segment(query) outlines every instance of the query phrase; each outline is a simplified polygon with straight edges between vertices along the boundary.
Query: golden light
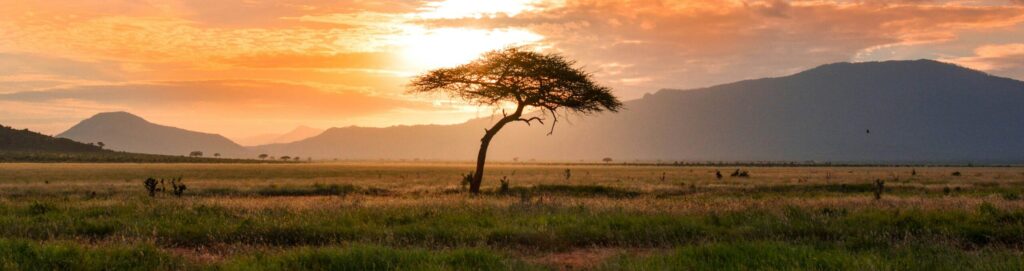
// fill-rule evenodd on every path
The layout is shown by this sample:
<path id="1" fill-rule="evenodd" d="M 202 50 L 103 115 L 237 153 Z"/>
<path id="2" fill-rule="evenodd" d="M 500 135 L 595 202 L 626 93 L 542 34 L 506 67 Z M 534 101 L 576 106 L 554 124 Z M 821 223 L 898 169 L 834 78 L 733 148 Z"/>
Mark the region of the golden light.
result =
<path id="1" fill-rule="evenodd" d="M 526 45 L 540 41 L 543 37 L 527 30 L 519 29 L 497 29 L 491 30 L 456 28 L 445 28 L 429 29 L 418 26 L 411 26 L 406 29 L 405 34 L 400 37 L 398 43 L 402 48 L 401 54 L 412 70 L 419 71 L 436 68 L 453 66 L 469 62 L 485 52 L 510 46 Z"/>
<path id="2" fill-rule="evenodd" d="M 522 12 L 534 9 L 544 1 L 537 0 L 514 0 L 492 1 L 468 0 L 443 0 L 445 1 L 432 2 L 427 4 L 423 11 L 416 15 L 417 17 L 429 19 L 448 18 L 466 18 L 471 17 L 480 18 L 486 16 L 494 16 L 500 14 L 504 14 L 511 17 L 516 15 Z"/>

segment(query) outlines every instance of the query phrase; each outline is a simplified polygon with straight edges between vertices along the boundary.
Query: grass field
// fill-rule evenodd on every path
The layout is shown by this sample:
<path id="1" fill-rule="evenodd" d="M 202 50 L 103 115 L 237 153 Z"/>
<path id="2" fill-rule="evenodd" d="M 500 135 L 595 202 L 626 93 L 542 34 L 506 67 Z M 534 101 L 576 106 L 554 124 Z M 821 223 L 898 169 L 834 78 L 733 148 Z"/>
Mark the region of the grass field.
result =
<path id="1" fill-rule="evenodd" d="M 184 269 L 269 270 L 323 269 L 338 270 L 722 270 L 745 269 L 801 270 L 1024 270 L 1024 168 L 856 167 L 743 167 L 750 177 L 729 177 L 736 168 L 599 165 L 528 165 L 498 164 L 489 166 L 482 196 L 469 196 L 460 184 L 461 176 L 471 170 L 471 164 L 388 163 L 289 164 L 0 164 L 0 270 L 59 270 Z M 168 179 L 181 176 L 188 188 L 180 198 L 164 191 L 150 198 L 142 182 L 149 177 Z M 876 179 L 885 180 L 881 199 L 875 199 Z M 499 189 L 502 176 L 509 180 L 508 190 Z M 726 176 L 717 180 L 715 170 Z"/>

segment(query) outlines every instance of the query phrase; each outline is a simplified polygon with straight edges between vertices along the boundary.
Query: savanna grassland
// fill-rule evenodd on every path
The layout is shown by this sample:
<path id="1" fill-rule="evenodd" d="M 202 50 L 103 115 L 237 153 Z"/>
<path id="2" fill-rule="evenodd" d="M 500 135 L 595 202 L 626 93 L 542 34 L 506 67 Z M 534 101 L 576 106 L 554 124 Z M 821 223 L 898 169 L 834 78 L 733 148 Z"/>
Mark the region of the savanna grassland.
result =
<path id="1" fill-rule="evenodd" d="M 489 167 L 481 196 L 469 196 L 460 180 L 473 167 L 469 164 L 419 163 L 298 163 L 294 164 L 0 164 L 0 269 L 64 270 L 177 269 L 274 270 L 319 269 L 342 270 L 716 270 L 747 269 L 802 270 L 1023 270 L 1024 262 L 1024 168 L 1006 167 L 743 167 L 750 177 L 729 176 L 737 167 L 624 166 L 620 165 L 532 165 L 496 164 Z M 181 176 L 188 189 L 179 198 L 170 193 L 170 184 L 150 198 L 142 182 L 149 177 L 169 179 Z M 884 190 L 876 200 L 877 179 L 884 180 Z M 501 178 L 509 180 L 507 189 L 501 188 Z"/>

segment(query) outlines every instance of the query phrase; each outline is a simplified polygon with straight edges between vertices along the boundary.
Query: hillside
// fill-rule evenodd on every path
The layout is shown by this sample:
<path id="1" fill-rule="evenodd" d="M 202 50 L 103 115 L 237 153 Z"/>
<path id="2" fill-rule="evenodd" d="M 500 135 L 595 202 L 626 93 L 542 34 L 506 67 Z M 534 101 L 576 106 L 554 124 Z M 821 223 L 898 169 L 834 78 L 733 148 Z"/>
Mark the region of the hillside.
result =
<path id="1" fill-rule="evenodd" d="M 602 114 L 585 118 L 574 117 L 560 122 L 553 135 L 546 136 L 548 128 L 517 123 L 506 127 L 493 142 L 489 158 L 503 161 L 511 158 L 574 161 L 582 159 L 593 162 L 607 156 L 623 162 L 632 160 L 741 161 L 922 162 L 954 162 L 999 163 L 1024 161 L 1024 88 L 1024 82 L 994 76 L 953 65 L 929 60 L 830 64 L 785 77 L 752 80 L 692 90 L 665 90 L 625 103 L 626 109 L 618 114 Z M 287 144 L 275 144 L 255 147 L 260 152 L 330 158 L 363 159 L 434 159 L 473 160 L 483 130 L 492 120 L 480 119 L 457 125 L 430 125 L 377 128 L 350 127 L 329 129 L 319 136 Z"/>
<path id="2" fill-rule="evenodd" d="M 175 155 L 186 155 L 193 151 L 201 151 L 208 156 L 218 152 L 225 157 L 250 157 L 247 149 L 220 135 L 190 131 L 183 129 L 151 123 L 139 117 L 126 112 L 109 112 L 98 114 L 83 121 L 57 136 L 83 142 L 104 142 L 108 149 L 130 152 L 154 154 Z"/>
<path id="3" fill-rule="evenodd" d="M 250 146 L 280 143 L 289 143 L 309 138 L 318 135 L 324 131 L 320 129 L 310 127 L 302 125 L 304 126 L 299 126 L 288 132 L 279 134 L 271 133 L 257 135 L 238 139 L 234 142 L 244 146 Z"/>
<path id="4" fill-rule="evenodd" d="M 263 161 L 250 160 L 201 158 L 121 152 L 104 149 L 96 145 L 77 142 L 66 138 L 57 138 L 24 129 L 20 130 L 0 125 L 0 162 L 87 162 L 108 163 L 112 162 L 121 163 L 250 163 Z"/>
<path id="5" fill-rule="evenodd" d="M 94 152 L 104 152 L 101 147 L 89 144 L 85 144 L 64 138 L 55 138 L 25 129 L 19 130 L 6 126 L 0 125 L 0 151 L 14 152 L 14 151 L 37 152 L 66 152 L 71 153 Z"/>

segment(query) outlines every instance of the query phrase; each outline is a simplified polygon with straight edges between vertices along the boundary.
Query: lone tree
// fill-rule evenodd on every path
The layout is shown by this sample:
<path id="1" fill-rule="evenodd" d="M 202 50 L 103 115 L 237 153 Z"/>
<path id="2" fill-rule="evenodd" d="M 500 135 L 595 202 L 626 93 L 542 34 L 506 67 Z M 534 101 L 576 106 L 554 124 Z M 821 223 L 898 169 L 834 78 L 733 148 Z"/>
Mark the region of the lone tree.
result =
<path id="1" fill-rule="evenodd" d="M 606 111 L 617 112 L 623 105 L 612 93 L 610 88 L 599 85 L 592 80 L 592 75 L 576 67 L 574 62 L 556 54 L 544 54 L 513 47 L 486 53 L 478 59 L 456 67 L 436 69 L 417 76 L 410 82 L 408 93 L 443 93 L 452 97 L 487 106 L 500 106 L 508 104 L 515 104 L 515 109 L 511 114 L 502 109 L 502 117 L 489 129 L 485 129 L 477 159 L 477 164 L 470 183 L 470 192 L 475 194 L 479 193 L 484 171 L 487 149 L 494 136 L 507 124 L 520 121 L 530 125 L 533 120 L 543 125 L 547 117 L 553 118 L 549 135 L 553 132 L 559 113 L 577 113 L 585 115 Z M 528 109 L 538 109 L 539 114 L 535 113 L 524 116 Z"/>

